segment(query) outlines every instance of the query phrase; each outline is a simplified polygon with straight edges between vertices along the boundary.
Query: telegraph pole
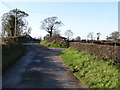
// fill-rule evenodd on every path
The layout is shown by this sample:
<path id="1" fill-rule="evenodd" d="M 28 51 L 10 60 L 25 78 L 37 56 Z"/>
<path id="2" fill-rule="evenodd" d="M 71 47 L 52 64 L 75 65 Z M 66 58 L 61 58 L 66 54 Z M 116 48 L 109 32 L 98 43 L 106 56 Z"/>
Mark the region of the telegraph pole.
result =
<path id="1" fill-rule="evenodd" d="M 14 36 L 16 36 L 16 34 L 17 24 L 16 20 L 17 16 L 17 9 L 16 7 L 15 18 L 15 29 Z"/>

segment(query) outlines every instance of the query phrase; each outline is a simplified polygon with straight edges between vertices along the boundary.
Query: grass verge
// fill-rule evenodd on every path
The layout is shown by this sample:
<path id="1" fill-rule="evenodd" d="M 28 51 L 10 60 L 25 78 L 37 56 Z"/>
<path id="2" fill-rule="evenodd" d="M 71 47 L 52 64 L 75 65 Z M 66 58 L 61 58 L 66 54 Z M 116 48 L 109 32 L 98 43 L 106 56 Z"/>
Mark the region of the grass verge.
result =
<path id="1" fill-rule="evenodd" d="M 7 68 L 11 66 L 14 62 L 22 56 L 25 50 L 25 46 L 21 45 L 17 45 L 13 46 L 15 45 L 10 46 L 6 45 L 8 46 L 3 46 L 2 49 L 2 72 L 5 72 Z"/>
<path id="2" fill-rule="evenodd" d="M 65 50 L 60 52 L 60 55 L 62 59 L 69 69 L 73 72 L 74 76 L 81 80 L 83 83 L 83 84 L 87 85 L 90 88 L 119 88 L 120 84 L 120 80 L 119 76 L 120 74 L 119 70 L 120 66 L 119 64 L 117 64 L 111 60 L 110 59 L 106 61 L 104 60 L 89 54 L 82 52 L 80 52 L 76 50 L 74 50 L 70 48 L 69 48 Z"/>

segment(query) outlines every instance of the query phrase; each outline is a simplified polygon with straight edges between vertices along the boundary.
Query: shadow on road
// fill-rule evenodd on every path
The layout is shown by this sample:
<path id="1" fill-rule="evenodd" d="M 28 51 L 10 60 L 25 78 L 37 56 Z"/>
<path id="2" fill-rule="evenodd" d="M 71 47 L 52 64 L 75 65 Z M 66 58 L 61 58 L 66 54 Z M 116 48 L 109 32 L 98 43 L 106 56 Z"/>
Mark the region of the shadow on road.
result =
<path id="1" fill-rule="evenodd" d="M 83 85 L 74 77 L 73 76 L 57 54 L 60 50 L 64 50 L 66 48 L 57 48 L 47 47 L 40 45 L 37 43 L 30 43 L 26 45 L 27 47 L 26 54 L 8 70 L 7 70 L 3 76 L 3 88 L 85 88 L 85 86 Z"/>

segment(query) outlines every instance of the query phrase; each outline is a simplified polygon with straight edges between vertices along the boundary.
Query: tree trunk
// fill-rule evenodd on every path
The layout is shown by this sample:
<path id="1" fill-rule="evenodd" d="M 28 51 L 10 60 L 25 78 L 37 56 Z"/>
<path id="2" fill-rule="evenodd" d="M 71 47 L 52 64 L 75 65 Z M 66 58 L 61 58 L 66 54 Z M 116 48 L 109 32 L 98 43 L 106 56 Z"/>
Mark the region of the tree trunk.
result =
<path id="1" fill-rule="evenodd" d="M 52 37 L 52 30 L 48 33 L 50 33 L 50 37 Z"/>
<path id="2" fill-rule="evenodd" d="M 14 36 L 14 30 L 12 28 L 11 32 L 11 36 Z"/>

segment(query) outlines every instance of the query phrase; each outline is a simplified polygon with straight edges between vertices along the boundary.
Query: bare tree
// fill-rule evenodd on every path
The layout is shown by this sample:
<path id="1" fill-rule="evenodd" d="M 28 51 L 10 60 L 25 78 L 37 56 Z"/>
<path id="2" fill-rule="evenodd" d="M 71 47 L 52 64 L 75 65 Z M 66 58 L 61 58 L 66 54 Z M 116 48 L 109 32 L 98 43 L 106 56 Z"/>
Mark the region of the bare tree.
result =
<path id="1" fill-rule="evenodd" d="M 60 30 L 54 30 L 53 33 L 53 37 L 60 37 Z"/>
<path id="2" fill-rule="evenodd" d="M 97 34 L 97 40 L 101 39 L 100 38 L 101 33 L 97 32 L 99 33 L 95 33 Z"/>
<path id="3" fill-rule="evenodd" d="M 80 35 L 79 37 L 78 35 L 75 39 L 75 41 L 80 41 L 81 39 Z"/>
<path id="4" fill-rule="evenodd" d="M 88 39 L 89 37 L 92 41 L 94 37 L 92 36 L 94 36 L 93 33 L 94 32 L 91 32 L 87 35 Z"/>
<path id="5" fill-rule="evenodd" d="M 59 27 L 63 25 L 63 24 L 60 20 L 59 22 L 57 17 L 50 17 L 45 19 L 40 23 L 42 23 L 41 28 L 42 29 L 47 31 L 50 35 L 50 37 L 52 37 L 53 31 L 58 29 Z"/>
<path id="6" fill-rule="evenodd" d="M 74 33 L 70 30 L 66 30 L 65 34 L 68 38 L 69 41 L 70 37 L 72 37 Z"/>
<path id="7" fill-rule="evenodd" d="M 120 33 L 120 32 L 116 31 L 112 32 L 109 37 L 108 35 L 107 38 L 107 39 L 111 39 L 115 40 L 119 39 Z"/>
<path id="8" fill-rule="evenodd" d="M 23 35 L 29 35 L 31 32 L 32 28 L 30 27 L 28 27 L 27 32 L 24 32 Z"/>

